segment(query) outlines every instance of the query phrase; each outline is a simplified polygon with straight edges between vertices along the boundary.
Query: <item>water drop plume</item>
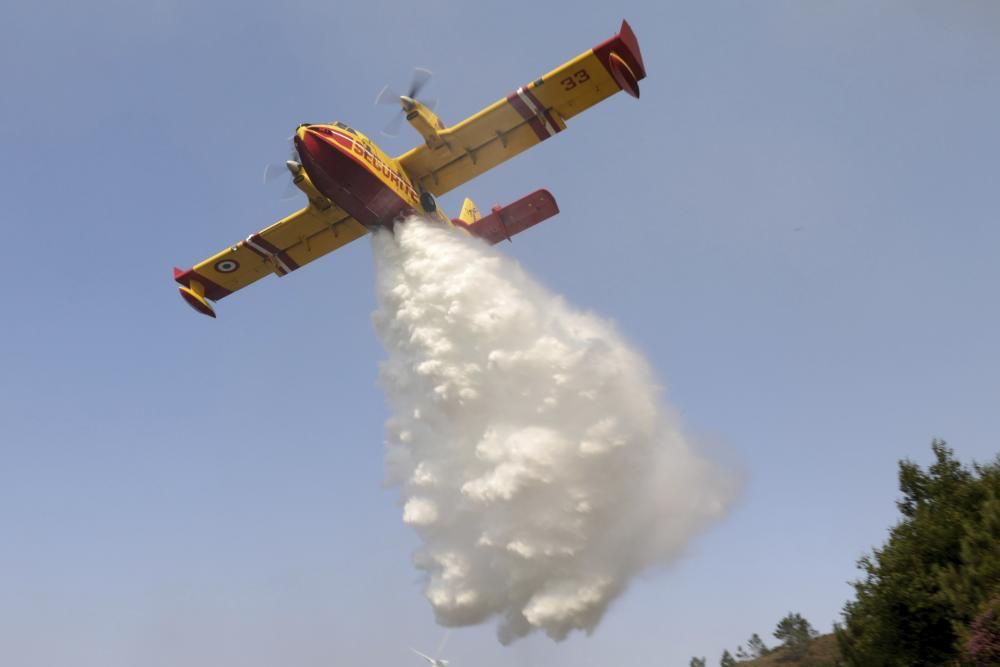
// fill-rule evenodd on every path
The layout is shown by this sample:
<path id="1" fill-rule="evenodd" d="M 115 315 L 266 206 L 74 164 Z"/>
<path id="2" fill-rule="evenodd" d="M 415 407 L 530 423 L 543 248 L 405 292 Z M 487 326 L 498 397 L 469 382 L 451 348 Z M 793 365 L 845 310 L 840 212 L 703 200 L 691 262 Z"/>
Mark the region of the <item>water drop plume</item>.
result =
<path id="1" fill-rule="evenodd" d="M 696 535 L 724 514 L 735 493 L 733 478 L 703 454 L 681 430 L 675 413 L 665 405 L 650 367 L 605 320 L 577 311 L 531 278 L 517 263 L 462 232 L 413 218 L 374 239 L 378 309 L 372 318 L 389 356 L 381 365 L 380 377 L 392 414 L 386 425 L 386 476 L 401 491 L 403 520 L 417 531 L 422 543 L 413 560 L 425 578 L 425 592 L 440 623 L 453 628 L 499 618 L 498 637 L 505 644 L 539 629 L 558 641 L 574 630 L 593 632 L 610 605 L 638 573 L 676 559 Z"/>

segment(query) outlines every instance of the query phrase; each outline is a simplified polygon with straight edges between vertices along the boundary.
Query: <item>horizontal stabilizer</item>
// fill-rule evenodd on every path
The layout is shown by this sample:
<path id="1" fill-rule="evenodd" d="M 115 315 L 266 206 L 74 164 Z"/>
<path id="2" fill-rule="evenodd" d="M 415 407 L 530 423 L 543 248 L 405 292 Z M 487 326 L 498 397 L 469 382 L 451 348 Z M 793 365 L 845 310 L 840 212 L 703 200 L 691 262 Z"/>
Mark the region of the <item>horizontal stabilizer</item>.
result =
<path id="1" fill-rule="evenodd" d="M 541 189 L 504 207 L 494 206 L 490 214 L 470 224 L 460 220 L 453 221 L 458 225 L 462 226 L 474 235 L 482 238 L 492 245 L 504 240 L 511 240 L 511 237 L 557 214 L 559 210 L 554 198 L 547 190 Z"/>

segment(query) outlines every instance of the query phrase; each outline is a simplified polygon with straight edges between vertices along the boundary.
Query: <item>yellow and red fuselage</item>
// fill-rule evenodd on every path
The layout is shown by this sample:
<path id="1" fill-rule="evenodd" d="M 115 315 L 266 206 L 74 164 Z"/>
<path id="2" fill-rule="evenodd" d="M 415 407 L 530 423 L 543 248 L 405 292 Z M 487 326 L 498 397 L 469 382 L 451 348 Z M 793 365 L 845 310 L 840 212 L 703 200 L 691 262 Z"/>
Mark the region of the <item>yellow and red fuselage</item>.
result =
<path id="1" fill-rule="evenodd" d="M 389 157 L 363 135 L 341 123 L 329 125 L 303 125 L 298 128 L 294 141 L 302 165 L 316 190 L 329 199 L 363 225 L 371 229 L 380 226 L 391 227 L 394 221 L 414 212 L 437 215 L 442 221 L 451 223 L 447 217 L 435 209 L 429 211 L 421 202 L 421 195 L 395 159 Z"/>

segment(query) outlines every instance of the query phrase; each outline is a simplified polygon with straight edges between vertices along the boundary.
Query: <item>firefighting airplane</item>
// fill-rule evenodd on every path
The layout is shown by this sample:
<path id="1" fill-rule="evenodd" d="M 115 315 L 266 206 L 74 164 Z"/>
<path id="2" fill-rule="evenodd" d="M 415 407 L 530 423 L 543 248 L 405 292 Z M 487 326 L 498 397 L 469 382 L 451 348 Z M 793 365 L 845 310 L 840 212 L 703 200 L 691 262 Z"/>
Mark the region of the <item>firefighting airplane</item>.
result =
<path id="1" fill-rule="evenodd" d="M 559 212 L 551 193 L 541 189 L 505 207 L 496 206 L 484 217 L 467 198 L 457 219 L 450 219 L 436 207 L 435 199 L 520 153 L 564 130 L 569 119 L 621 90 L 638 99 L 638 83 L 646 74 L 637 39 L 628 23 L 623 20 L 619 33 L 449 129 L 427 106 L 410 96 L 399 97 L 406 119 L 421 135 L 425 142 L 395 159 L 388 156 L 367 137 L 343 123 L 299 125 L 293 140 L 298 159 L 286 162 L 294 184 L 308 197 L 308 206 L 186 270 L 173 269 L 183 299 L 198 312 L 215 318 L 213 303 L 272 273 L 283 276 L 379 227 L 392 228 L 394 222 L 415 212 L 451 224 L 493 244 L 507 239 Z"/>

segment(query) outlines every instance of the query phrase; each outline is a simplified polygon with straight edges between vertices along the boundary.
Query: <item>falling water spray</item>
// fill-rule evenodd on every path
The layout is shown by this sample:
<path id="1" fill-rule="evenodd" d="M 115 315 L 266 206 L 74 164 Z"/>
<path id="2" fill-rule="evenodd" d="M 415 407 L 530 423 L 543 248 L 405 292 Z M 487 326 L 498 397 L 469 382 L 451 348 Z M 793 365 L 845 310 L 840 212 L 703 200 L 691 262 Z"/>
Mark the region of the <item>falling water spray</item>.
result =
<path id="1" fill-rule="evenodd" d="M 639 572 L 676 560 L 695 536 L 724 514 L 736 491 L 733 477 L 703 454 L 682 431 L 676 414 L 664 403 L 650 367 L 607 321 L 577 310 L 530 278 L 518 264 L 476 239 L 449 228 L 414 219 L 374 238 L 379 308 L 372 319 L 388 353 L 379 374 L 392 414 L 386 425 L 386 476 L 401 491 L 403 520 L 417 531 L 422 543 L 413 560 L 425 578 L 425 592 L 441 625 L 455 627 L 499 618 L 498 637 L 505 644 L 539 629 L 558 641 L 574 630 L 593 632 L 611 603 Z"/>

